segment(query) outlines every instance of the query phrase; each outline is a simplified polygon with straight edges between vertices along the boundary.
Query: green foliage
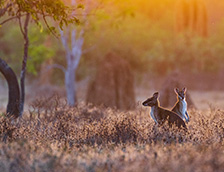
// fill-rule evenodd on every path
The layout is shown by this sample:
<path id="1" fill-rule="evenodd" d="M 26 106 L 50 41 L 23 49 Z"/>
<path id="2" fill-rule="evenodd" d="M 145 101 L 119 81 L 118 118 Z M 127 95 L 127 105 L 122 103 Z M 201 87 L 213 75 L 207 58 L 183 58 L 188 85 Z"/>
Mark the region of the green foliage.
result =
<path id="1" fill-rule="evenodd" d="M 115 7 L 113 15 L 110 14 L 111 8 L 108 7 L 97 13 L 97 21 L 94 20 L 94 29 L 92 34 L 90 34 L 91 36 L 86 37 L 86 45 L 90 44 L 96 44 L 96 49 L 87 55 L 92 57 L 86 60 L 92 61 L 91 66 L 94 62 L 97 66 L 99 60 L 105 57 L 107 53 L 114 51 L 120 56 L 124 58 L 130 62 L 134 70 L 138 72 L 145 72 L 146 70 L 150 70 L 149 63 L 151 62 L 149 57 L 147 57 L 148 52 L 152 49 L 154 49 L 154 44 L 158 43 L 158 42 L 162 44 L 167 41 L 170 41 L 172 34 L 170 30 L 166 30 L 161 27 L 161 25 L 166 19 L 167 21 L 167 16 L 164 15 L 160 21 L 156 22 L 151 19 L 148 19 L 147 16 L 142 13 L 140 13 L 133 6 L 127 9 L 130 15 L 127 15 L 124 9 L 119 9 L 117 12 Z M 119 8 L 125 8 L 120 5 Z M 136 14 L 131 16 L 131 13 Z"/>
<path id="2" fill-rule="evenodd" d="M 136 72 L 143 73 L 148 72 L 152 74 L 165 75 L 174 70 L 179 69 L 183 71 L 186 70 L 190 72 L 217 72 L 221 67 L 221 65 L 224 54 L 222 46 L 223 42 L 221 39 L 223 32 L 221 28 L 214 34 L 207 38 L 196 37 L 189 37 L 175 33 L 174 25 L 175 12 L 174 12 L 176 0 L 163 0 L 155 1 L 151 0 L 147 1 L 141 0 L 136 3 L 133 0 L 118 2 L 114 0 L 114 5 L 109 7 L 107 6 L 97 13 L 99 18 L 94 21 L 93 33 L 86 37 L 87 42 L 85 46 L 89 44 L 96 44 L 96 49 L 86 55 L 85 60 L 90 61 L 91 67 L 94 63 L 97 66 L 99 60 L 105 57 L 108 52 L 114 51 L 119 55 L 129 61 Z M 126 10 L 134 14 L 134 17 L 125 15 L 125 9 Z"/>
<path id="3" fill-rule="evenodd" d="M 29 53 L 29 58 L 27 62 L 27 70 L 29 74 L 37 75 L 40 69 L 40 65 L 46 60 L 54 57 L 56 52 L 55 47 L 56 46 L 46 45 L 47 41 L 51 41 L 49 38 L 48 32 L 46 28 L 43 28 L 43 30 L 39 30 L 34 24 L 30 26 L 30 31 L 29 36 L 30 40 Z M 22 44 L 23 40 L 21 36 L 19 27 L 13 26 L 13 24 L 8 24 L 9 28 L 3 27 L 0 31 L 0 35 L 2 35 L 1 39 L 0 40 L 1 50 L 0 54 L 3 59 L 5 59 L 16 72 L 19 73 L 21 66 L 21 58 L 19 58 L 23 56 L 23 47 L 18 45 Z"/>
<path id="4" fill-rule="evenodd" d="M 2 27 L 0 30 L 0 37 L 1 37 L 0 41 L 0 45 L 1 49 L 0 54 L 1 58 L 2 58 L 7 61 L 11 68 L 12 67 L 15 72 L 15 73 L 19 73 L 21 66 L 21 62 L 23 55 L 23 48 L 22 50 L 23 40 L 22 35 L 21 35 L 19 27 L 13 26 L 13 24 L 9 23 L 6 24 L 7 27 Z"/>
<path id="5" fill-rule="evenodd" d="M 153 74 L 164 75 L 177 68 L 181 70 L 186 70 L 190 72 L 216 72 L 220 69 L 224 59 L 223 36 L 224 22 L 220 20 L 215 21 L 214 25 L 210 25 L 209 29 L 211 33 L 209 37 L 205 39 L 199 37 L 187 38 L 182 35 L 178 35 L 174 30 L 175 22 L 175 4 L 178 0 L 147 0 L 149 1 L 141 0 L 126 0 L 122 1 L 114 0 L 104 0 L 102 5 L 98 9 L 87 16 L 88 22 L 88 27 L 84 35 L 85 39 L 83 50 L 92 49 L 84 54 L 79 66 L 77 77 L 79 80 L 93 73 L 96 69 L 99 61 L 103 59 L 107 53 L 113 51 L 130 62 L 134 71 L 140 74 L 148 73 Z M 39 64 L 52 56 L 55 62 L 66 66 L 66 62 L 63 59 L 64 55 L 62 47 L 58 44 L 58 40 L 52 39 L 52 43 L 51 47 L 37 46 L 44 43 L 46 36 L 46 27 L 42 18 L 38 13 L 39 20 L 38 25 L 39 30 L 31 31 L 30 36 L 31 41 L 30 56 L 28 70 L 34 73 L 39 72 Z M 13 25 L 7 25 L 7 28 L 1 26 L 0 30 L 3 34 L 0 40 L 1 49 L 0 54 L 9 60 L 12 65 L 19 67 L 17 58 L 22 56 L 22 51 L 18 45 L 23 45 L 21 36 L 19 36 L 19 28 L 15 29 Z M 55 14 L 55 18 L 60 27 L 65 27 L 67 23 L 62 20 L 63 17 L 57 16 L 60 11 Z M 74 7 L 65 7 L 69 12 L 73 9 L 82 10 L 86 7 L 81 4 L 79 4 Z M 63 77 L 55 69 L 56 76 L 53 76 L 57 82 L 63 82 Z M 53 12 L 56 7 L 61 5 L 52 3 L 54 7 L 46 7 L 49 12 Z M 44 6 L 53 1 L 38 1 L 37 4 Z M 77 23 L 81 22 L 78 28 L 82 26 L 83 21 L 72 19 Z M 54 32 L 57 27 L 50 25 L 50 30 Z M 224 3 L 217 1 L 219 7 Z M 33 1 L 29 1 L 30 8 Z M 29 2 L 24 0 L 21 3 Z M 39 37 L 39 41 L 34 41 Z M 21 8 L 25 8 L 23 4 Z M 62 81 L 58 81 L 60 77 Z M 39 55 L 40 60 L 37 59 Z"/>
<path id="6" fill-rule="evenodd" d="M 38 74 L 38 71 L 40 71 L 40 65 L 46 60 L 53 57 L 55 54 L 55 53 L 52 49 L 48 48 L 44 45 L 38 45 L 36 46 L 30 46 L 29 49 L 29 54 L 30 58 L 27 64 L 27 70 L 28 72 L 33 74 L 36 75 Z"/>
<path id="7" fill-rule="evenodd" d="M 22 17 L 27 14 L 30 14 L 34 22 L 39 26 L 41 26 L 40 24 L 40 20 L 42 19 L 50 31 L 55 34 L 57 32 L 56 31 L 55 27 L 49 25 L 47 18 L 51 17 L 50 18 L 59 23 L 59 27 L 62 29 L 70 23 L 79 23 L 79 21 L 76 17 L 71 15 L 74 10 L 76 10 L 76 7 L 70 7 L 66 5 L 65 4 L 62 0 L 38 0 L 40 1 L 34 0 L 29 0 L 31 1 L 23 0 L 14 0 L 10 1 L 3 1 L 0 5 L 0 9 L 4 9 L 4 11 L 3 15 L 7 13 L 9 17 L 16 17 L 20 19 L 20 21 Z M 85 8 L 80 5 L 79 4 L 78 8 Z"/>

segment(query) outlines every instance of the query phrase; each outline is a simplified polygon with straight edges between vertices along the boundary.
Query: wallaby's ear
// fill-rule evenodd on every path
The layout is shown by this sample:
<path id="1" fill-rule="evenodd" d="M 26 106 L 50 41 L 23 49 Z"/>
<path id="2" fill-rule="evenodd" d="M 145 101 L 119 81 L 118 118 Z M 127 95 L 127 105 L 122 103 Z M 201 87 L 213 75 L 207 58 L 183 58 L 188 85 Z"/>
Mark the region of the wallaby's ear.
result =
<path id="1" fill-rule="evenodd" d="M 153 95 L 154 98 L 158 98 L 159 94 L 158 92 L 155 92 Z"/>
<path id="2" fill-rule="evenodd" d="M 177 88 L 175 88 L 174 91 L 177 95 L 179 93 L 179 89 Z"/>
<path id="3" fill-rule="evenodd" d="M 187 90 L 187 88 L 184 87 L 182 90 L 184 91 L 185 94 Z"/>

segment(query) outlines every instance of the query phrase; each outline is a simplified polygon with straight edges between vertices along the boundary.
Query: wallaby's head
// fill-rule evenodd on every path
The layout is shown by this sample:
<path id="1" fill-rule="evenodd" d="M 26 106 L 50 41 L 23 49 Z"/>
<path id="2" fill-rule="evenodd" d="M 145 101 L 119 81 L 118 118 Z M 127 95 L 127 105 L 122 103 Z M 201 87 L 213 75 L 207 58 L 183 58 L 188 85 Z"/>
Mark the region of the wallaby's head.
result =
<path id="1" fill-rule="evenodd" d="M 143 106 L 153 106 L 157 104 L 158 104 L 157 97 L 158 99 L 159 93 L 157 92 L 155 92 L 151 98 L 149 98 L 142 103 Z"/>
<path id="2" fill-rule="evenodd" d="M 187 89 L 184 87 L 181 91 L 177 88 L 174 89 L 174 91 L 177 95 L 179 99 L 183 100 L 185 98 Z"/>

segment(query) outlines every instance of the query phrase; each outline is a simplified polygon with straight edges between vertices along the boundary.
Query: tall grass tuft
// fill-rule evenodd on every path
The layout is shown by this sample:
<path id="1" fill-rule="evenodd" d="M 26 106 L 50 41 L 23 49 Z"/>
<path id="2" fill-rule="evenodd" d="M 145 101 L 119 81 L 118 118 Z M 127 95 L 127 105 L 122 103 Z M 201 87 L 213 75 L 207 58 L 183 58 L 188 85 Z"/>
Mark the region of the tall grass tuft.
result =
<path id="1" fill-rule="evenodd" d="M 123 111 L 102 107 L 96 107 L 82 103 L 73 108 L 68 107 L 64 101 L 57 96 L 49 98 L 36 100 L 32 105 L 29 112 L 18 122 L 5 122 L 4 116 L 0 117 L 1 124 L 0 129 L 1 138 L 3 138 L 7 132 L 12 131 L 7 136 L 7 143 L 0 142 L 0 171 L 104 171 L 206 171 L 222 171 L 224 167 L 224 112 L 213 108 L 207 111 L 202 112 L 197 110 L 193 110 L 189 112 L 191 118 L 187 132 L 181 131 L 175 128 L 170 128 L 165 125 L 161 127 L 155 126 L 154 122 L 149 116 L 148 111 L 140 107 L 133 111 Z"/>

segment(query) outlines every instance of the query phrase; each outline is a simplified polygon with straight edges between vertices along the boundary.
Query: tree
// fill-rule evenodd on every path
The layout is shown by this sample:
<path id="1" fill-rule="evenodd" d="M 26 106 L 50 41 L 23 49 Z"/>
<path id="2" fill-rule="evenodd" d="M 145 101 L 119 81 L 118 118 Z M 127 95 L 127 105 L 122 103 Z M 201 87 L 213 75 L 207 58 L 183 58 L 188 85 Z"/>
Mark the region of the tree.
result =
<path id="1" fill-rule="evenodd" d="M 84 28 L 81 28 L 80 32 L 78 29 L 71 26 L 68 28 L 67 28 L 65 32 L 62 30 L 60 30 L 61 34 L 61 40 L 65 50 L 66 56 L 67 68 L 64 68 L 63 71 L 65 75 L 65 83 L 67 99 L 68 103 L 70 106 L 74 106 L 76 102 L 76 93 L 75 74 L 80 61 L 80 59 L 82 55 L 82 48 L 84 40 L 83 36 L 84 32 Z M 71 5 L 75 5 L 77 4 L 76 0 L 72 0 L 71 3 Z"/>
<path id="2" fill-rule="evenodd" d="M 61 37 L 61 41 L 65 51 L 66 62 L 67 66 L 65 67 L 61 65 L 57 64 L 52 65 L 52 67 L 58 68 L 62 70 L 64 72 L 65 78 L 65 85 L 66 89 L 67 101 L 70 106 L 74 106 L 76 103 L 76 72 L 81 58 L 84 51 L 85 52 L 89 50 L 83 50 L 84 36 L 84 35 L 87 24 L 88 26 L 88 21 L 87 16 L 90 12 L 91 11 L 91 7 L 89 6 L 93 5 L 94 6 L 92 1 L 90 0 L 85 1 L 85 9 L 84 6 L 79 4 L 77 0 L 71 0 L 71 2 L 70 2 L 72 6 L 76 6 L 81 9 L 78 13 L 82 18 L 82 24 L 78 27 L 70 25 L 70 26 L 65 29 L 64 30 L 60 29 Z"/>
<path id="3" fill-rule="evenodd" d="M 20 77 L 20 95 L 21 93 L 19 104 L 19 116 L 23 115 L 25 96 L 25 79 L 28 56 L 29 39 L 28 34 L 29 23 L 32 19 L 40 28 L 42 28 L 41 21 L 42 20 L 52 34 L 56 35 L 56 31 L 55 27 L 50 26 L 49 22 L 47 18 L 53 19 L 59 26 L 62 31 L 64 25 L 68 25 L 69 23 L 73 23 L 78 22 L 78 19 L 72 15 L 72 11 L 75 9 L 66 5 L 63 1 L 59 0 L 29 0 L 31 1 L 23 0 L 0 0 L 0 17 L 7 16 L 8 18 L 1 22 L 0 21 L 0 26 L 11 20 L 17 20 L 24 38 L 24 53 L 21 72 Z M 6 72 L 6 68 L 2 64 L 0 67 L 2 73 Z M 1 58 L 0 62 L 4 62 Z M 9 81 L 8 84 L 12 84 Z M 11 102 L 11 100 L 8 101 Z"/>

